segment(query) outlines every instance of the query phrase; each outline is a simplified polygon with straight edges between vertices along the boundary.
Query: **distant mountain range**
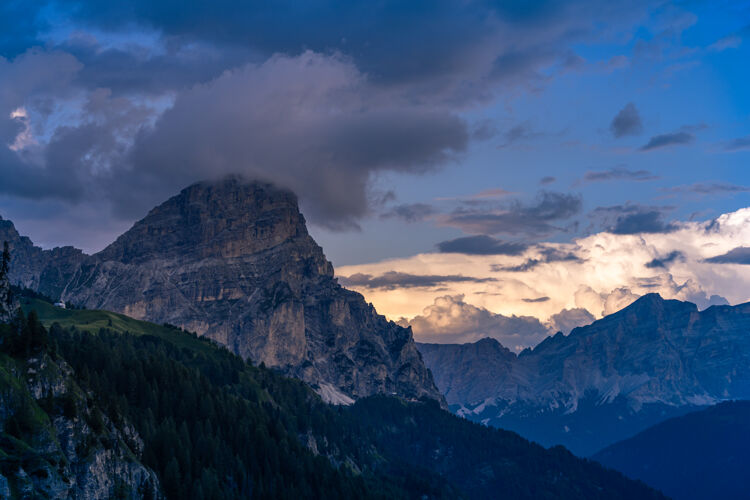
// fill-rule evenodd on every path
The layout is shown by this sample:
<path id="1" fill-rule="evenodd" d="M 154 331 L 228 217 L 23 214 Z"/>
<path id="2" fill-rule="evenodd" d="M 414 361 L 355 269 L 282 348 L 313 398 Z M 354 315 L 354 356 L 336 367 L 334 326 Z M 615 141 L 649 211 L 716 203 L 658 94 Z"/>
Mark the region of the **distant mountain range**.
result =
<path id="1" fill-rule="evenodd" d="M 723 402 L 715 406 L 662 422 L 626 440 L 617 443 L 592 456 L 595 460 L 661 490 L 675 500 L 699 500 L 713 498 L 728 500 L 748 499 L 750 493 L 750 401 Z"/>
<path id="2" fill-rule="evenodd" d="M 647 294 L 622 310 L 586 326 L 574 329 L 567 337 L 560 333 L 517 355 L 490 339 L 463 345 L 418 344 L 424 360 L 453 411 L 472 420 L 517 431 L 524 436 L 545 445 L 563 444 L 577 454 L 586 456 L 668 418 L 728 399 L 750 399 L 750 304 L 711 307 L 701 312 L 693 303 L 662 299 L 658 294 Z"/>
<path id="3" fill-rule="evenodd" d="M 385 319 L 357 293 L 341 288 L 334 277 L 333 268 L 308 232 L 294 194 L 271 185 L 232 177 L 219 182 L 195 183 L 156 208 L 100 253 L 89 256 L 71 247 L 42 250 L 25 237 L 21 237 L 10 221 L 0 219 L 0 242 L 8 240 L 13 258 L 10 282 L 91 309 L 106 309 L 153 322 L 173 324 L 220 342 L 239 355 L 309 382 L 329 401 L 345 403 L 374 394 L 395 394 L 407 398 L 427 397 L 443 401 L 416 348 L 411 331 Z"/>

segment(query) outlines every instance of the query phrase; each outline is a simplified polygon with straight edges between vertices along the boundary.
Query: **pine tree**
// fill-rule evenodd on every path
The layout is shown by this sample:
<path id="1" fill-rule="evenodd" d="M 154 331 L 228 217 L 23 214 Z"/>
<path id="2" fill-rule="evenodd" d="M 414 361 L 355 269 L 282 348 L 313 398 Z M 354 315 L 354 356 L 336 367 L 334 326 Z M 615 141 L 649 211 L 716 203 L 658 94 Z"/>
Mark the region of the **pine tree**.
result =
<path id="1" fill-rule="evenodd" d="M 163 486 L 168 498 L 180 498 L 179 494 L 181 487 L 181 477 L 178 463 L 175 457 L 172 457 L 165 468 L 163 478 Z"/>
<path id="2" fill-rule="evenodd" d="M 0 264 L 0 280 L 7 278 L 9 273 L 10 265 L 10 254 L 8 242 L 4 241 L 3 247 L 2 260 Z"/>
<path id="3" fill-rule="evenodd" d="M 3 248 L 2 257 L 0 260 L 0 323 L 4 323 L 10 321 L 12 317 L 14 308 L 14 300 L 10 285 L 9 277 L 10 265 L 10 253 L 7 241 L 4 241 Z"/>

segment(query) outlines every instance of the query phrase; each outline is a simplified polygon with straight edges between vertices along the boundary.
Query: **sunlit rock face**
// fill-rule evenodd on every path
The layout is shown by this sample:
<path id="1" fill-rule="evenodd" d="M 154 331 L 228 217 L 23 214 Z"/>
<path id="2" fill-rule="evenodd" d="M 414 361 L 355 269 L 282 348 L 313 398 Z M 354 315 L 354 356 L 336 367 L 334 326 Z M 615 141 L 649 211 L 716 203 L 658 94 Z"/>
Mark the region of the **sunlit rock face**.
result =
<path id="1" fill-rule="evenodd" d="M 693 303 L 662 299 L 658 294 L 648 294 L 620 311 L 584 327 L 576 328 L 567 336 L 560 334 L 550 337 L 536 347 L 517 356 L 493 340 L 487 339 L 474 344 L 454 345 L 419 344 L 420 350 L 452 409 L 474 420 L 515 430 L 546 445 L 564 444 L 580 454 L 588 454 L 666 418 L 702 406 L 728 399 L 750 399 L 750 304 L 734 306 L 714 306 L 700 312 Z"/>
<path id="2" fill-rule="evenodd" d="M 247 359 L 273 367 L 326 390 L 320 394 L 334 394 L 337 402 L 378 393 L 393 393 L 409 398 L 429 397 L 443 401 L 413 342 L 411 331 L 388 321 L 357 293 L 341 288 L 334 278 L 333 268 L 308 232 L 294 194 L 263 183 L 248 183 L 236 177 L 217 182 L 194 184 L 153 210 L 103 251 L 82 260 L 72 277 L 60 272 L 48 281 L 30 264 L 23 264 L 32 271 L 23 279 L 42 288 L 62 287 L 62 299 L 79 305 L 121 312 L 136 318 L 161 323 L 170 323 L 216 340 Z"/>

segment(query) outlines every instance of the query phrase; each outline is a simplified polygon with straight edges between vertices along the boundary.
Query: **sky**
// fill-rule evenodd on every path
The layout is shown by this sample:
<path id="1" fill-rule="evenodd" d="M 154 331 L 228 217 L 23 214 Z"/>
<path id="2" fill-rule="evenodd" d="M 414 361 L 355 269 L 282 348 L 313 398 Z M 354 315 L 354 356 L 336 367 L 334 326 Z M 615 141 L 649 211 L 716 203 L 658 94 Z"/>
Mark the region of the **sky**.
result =
<path id="1" fill-rule="evenodd" d="M 297 192 L 311 232 L 335 266 L 341 283 L 363 293 L 384 315 L 412 327 L 417 340 L 460 343 L 491 335 L 516 351 L 614 311 L 648 291 L 696 303 L 700 306 L 750 301 L 750 233 L 745 229 L 750 213 L 750 95 L 750 2 L 446 1 L 177 2 L 15 1 L 0 2 L 0 214 L 41 247 L 73 245 L 91 253 L 100 250 L 157 204 L 194 182 L 235 173 L 276 183 Z"/>

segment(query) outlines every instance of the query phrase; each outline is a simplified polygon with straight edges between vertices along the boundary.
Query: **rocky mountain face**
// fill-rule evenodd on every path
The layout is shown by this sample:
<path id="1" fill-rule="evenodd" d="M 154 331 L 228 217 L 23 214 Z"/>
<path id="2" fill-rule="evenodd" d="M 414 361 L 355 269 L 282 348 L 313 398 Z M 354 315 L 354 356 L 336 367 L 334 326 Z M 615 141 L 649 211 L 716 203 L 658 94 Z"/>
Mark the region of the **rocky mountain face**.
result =
<path id="1" fill-rule="evenodd" d="M 56 299 L 60 297 L 64 287 L 72 277 L 86 256 L 82 251 L 71 246 L 59 247 L 49 250 L 44 250 L 34 245 L 30 239 L 19 234 L 12 222 L 0 217 L 0 245 L 8 241 L 13 263 L 10 267 L 9 279 L 12 284 L 31 289 Z"/>
<path id="2" fill-rule="evenodd" d="M 564 444 L 576 453 L 586 455 L 634 434 L 660 421 L 722 400 L 750 398 L 750 304 L 734 306 L 714 306 L 699 312 L 695 304 L 663 299 L 658 294 L 648 294 L 622 310 L 584 327 L 576 328 L 567 337 L 559 333 L 517 356 L 490 339 L 467 345 L 418 345 L 426 362 L 453 411 L 473 420 L 511 429 L 545 445 Z"/>
<path id="3" fill-rule="evenodd" d="M 155 473 L 139 461 L 142 443 L 138 434 L 126 425 L 130 432 L 127 436 L 121 433 L 91 400 L 91 395 L 82 390 L 74 381 L 72 369 L 62 360 L 51 357 L 44 352 L 28 358 L 12 358 L 0 353 L 0 423 L 0 498 L 100 499 L 121 498 L 126 499 L 161 498 L 160 485 Z"/>
<path id="4" fill-rule="evenodd" d="M 0 254 L 0 324 L 10 321 L 14 312 L 16 304 L 11 290 L 11 286 L 9 278 L 9 272 L 10 256 L 8 244 L 4 242 L 2 246 L 3 248 L 2 254 Z"/>
<path id="5" fill-rule="evenodd" d="M 414 344 L 411 331 L 384 319 L 361 295 L 338 286 L 332 266 L 307 231 L 294 194 L 263 183 L 247 183 L 235 177 L 216 183 L 200 183 L 189 187 L 153 210 L 106 249 L 90 257 L 70 248 L 42 251 L 20 236 L 7 221 L 0 228 L 0 238 L 10 239 L 14 260 L 14 282 L 87 308 L 106 309 L 158 323 L 170 323 L 214 339 L 241 356 L 299 378 L 313 385 L 329 401 L 344 403 L 376 393 L 395 394 L 405 397 L 442 399 Z"/>

